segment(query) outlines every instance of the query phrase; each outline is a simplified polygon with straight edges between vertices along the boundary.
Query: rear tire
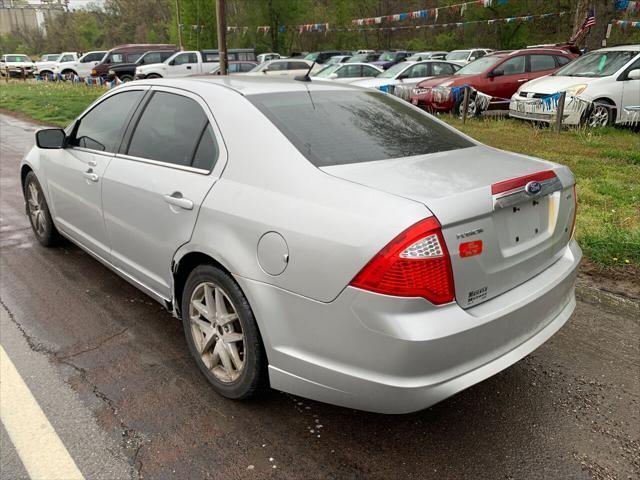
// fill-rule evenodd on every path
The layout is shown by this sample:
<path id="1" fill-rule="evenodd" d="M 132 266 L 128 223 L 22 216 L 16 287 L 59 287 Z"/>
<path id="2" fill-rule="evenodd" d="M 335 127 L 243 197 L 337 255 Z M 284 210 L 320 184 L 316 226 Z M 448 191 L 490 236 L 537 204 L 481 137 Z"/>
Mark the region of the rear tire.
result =
<path id="1" fill-rule="evenodd" d="M 133 80 L 133 77 L 129 75 L 123 75 L 119 77 L 118 77 L 123 83 L 128 82 Z"/>
<path id="2" fill-rule="evenodd" d="M 23 191 L 26 204 L 26 210 L 34 235 L 41 245 L 48 247 L 53 246 L 59 242 L 60 236 L 52 220 L 48 206 L 41 187 L 34 172 L 30 171 L 27 175 L 24 182 Z"/>
<path id="3" fill-rule="evenodd" d="M 147 79 L 154 79 L 163 78 L 159 75 L 154 73 L 147 75 Z"/>
<path id="4" fill-rule="evenodd" d="M 230 399 L 245 399 L 260 393 L 267 386 L 267 361 L 259 330 L 252 311 L 245 296 L 233 278 L 226 272 L 212 265 L 200 265 L 191 272 L 186 281 L 182 297 L 182 318 L 186 340 L 190 351 L 200 370 L 218 393 Z"/>

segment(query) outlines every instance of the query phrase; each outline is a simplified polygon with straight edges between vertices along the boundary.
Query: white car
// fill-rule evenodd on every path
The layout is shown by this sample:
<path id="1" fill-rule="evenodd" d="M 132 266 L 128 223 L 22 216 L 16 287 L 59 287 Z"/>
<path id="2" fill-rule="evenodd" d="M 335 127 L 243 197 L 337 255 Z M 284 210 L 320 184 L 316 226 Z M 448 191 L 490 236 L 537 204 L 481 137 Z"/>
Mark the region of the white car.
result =
<path id="1" fill-rule="evenodd" d="M 204 50 L 200 51 L 179 51 L 161 63 L 137 66 L 135 72 L 135 79 L 172 78 L 176 78 L 202 74 L 212 71 L 214 68 L 219 66 L 219 54 L 218 50 Z"/>
<path id="2" fill-rule="evenodd" d="M 53 72 L 51 73 L 57 74 L 59 73 L 63 75 L 77 75 L 83 77 L 89 76 L 93 68 L 101 62 L 107 54 L 107 51 L 89 51 L 77 60 L 71 61 L 58 62 L 53 68 Z"/>
<path id="3" fill-rule="evenodd" d="M 19 77 L 24 74 L 29 75 L 33 72 L 34 64 L 27 55 L 19 54 L 7 54 L 0 57 L 0 74 L 9 77 L 14 76 Z"/>
<path id="4" fill-rule="evenodd" d="M 447 54 L 445 58 L 448 61 L 456 63 L 462 66 L 467 64 L 492 52 L 492 49 L 482 48 L 472 49 L 454 50 Z"/>
<path id="5" fill-rule="evenodd" d="M 390 87 L 395 87 L 400 86 L 405 87 L 409 93 L 410 89 L 422 81 L 432 77 L 444 75 L 452 75 L 461 68 L 459 65 L 449 62 L 440 60 L 425 60 L 427 61 L 413 62 L 406 61 L 398 63 L 380 74 L 375 78 L 353 82 L 354 85 L 388 91 Z"/>
<path id="6" fill-rule="evenodd" d="M 556 106 L 554 102 L 543 100 L 559 92 L 566 92 L 563 123 L 567 125 L 578 125 L 583 124 L 594 127 L 616 124 L 640 124 L 640 45 L 627 45 L 593 51 L 577 59 L 550 75 L 533 80 L 522 85 L 512 97 L 510 104 L 510 116 L 523 119 L 548 122 L 555 121 Z"/>
<path id="7" fill-rule="evenodd" d="M 353 55 L 335 55 L 337 56 L 333 56 L 324 64 L 327 65 L 333 65 L 347 62 L 352 56 Z"/>
<path id="8" fill-rule="evenodd" d="M 381 68 L 365 63 L 339 63 L 329 65 L 319 71 L 312 76 L 313 79 L 330 80 L 343 83 L 350 83 L 359 80 L 369 79 L 377 76 L 384 72 Z"/>
<path id="9" fill-rule="evenodd" d="M 426 51 L 424 52 L 418 52 L 414 54 L 407 58 L 407 61 L 418 61 L 435 59 L 440 60 L 445 59 L 449 52 L 443 51 Z"/>
<path id="10" fill-rule="evenodd" d="M 265 53 L 257 55 L 256 59 L 259 64 L 263 63 L 270 60 L 278 59 L 282 58 L 280 54 L 272 52 L 268 53 Z"/>
<path id="11" fill-rule="evenodd" d="M 62 54 L 48 55 L 43 56 L 41 60 L 35 63 L 34 73 L 41 75 L 48 75 L 53 74 L 55 68 L 59 63 L 74 62 L 78 60 L 78 54 L 75 52 L 63 52 Z"/>
<path id="12" fill-rule="evenodd" d="M 302 59 L 279 59 L 268 61 L 259 65 L 249 72 L 243 75 L 252 76 L 286 78 L 294 79 L 296 76 L 305 75 L 314 64 L 314 62 Z M 323 66 L 315 64 L 315 66 L 318 70 Z"/>

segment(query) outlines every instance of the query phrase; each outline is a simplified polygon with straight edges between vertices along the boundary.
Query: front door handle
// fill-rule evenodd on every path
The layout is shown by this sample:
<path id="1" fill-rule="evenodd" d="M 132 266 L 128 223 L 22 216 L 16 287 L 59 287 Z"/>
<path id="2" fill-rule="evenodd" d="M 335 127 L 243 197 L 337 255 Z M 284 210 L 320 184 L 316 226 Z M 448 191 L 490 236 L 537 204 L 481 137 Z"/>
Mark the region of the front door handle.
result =
<path id="1" fill-rule="evenodd" d="M 186 210 L 192 210 L 194 206 L 193 201 L 183 197 L 181 192 L 176 191 L 169 195 L 163 195 L 164 201 L 171 205 L 173 205 Z"/>
<path id="2" fill-rule="evenodd" d="M 522 79 L 518 79 L 517 81 L 520 83 L 528 81 L 528 79 L 526 78 Z"/>
<path id="3" fill-rule="evenodd" d="M 192 67 L 190 66 L 185 67 L 188 69 L 192 69 Z"/>
<path id="4" fill-rule="evenodd" d="M 93 171 L 90 167 L 88 170 L 83 173 L 84 177 L 89 180 L 93 182 L 98 182 L 99 178 L 99 176 L 95 173 Z"/>

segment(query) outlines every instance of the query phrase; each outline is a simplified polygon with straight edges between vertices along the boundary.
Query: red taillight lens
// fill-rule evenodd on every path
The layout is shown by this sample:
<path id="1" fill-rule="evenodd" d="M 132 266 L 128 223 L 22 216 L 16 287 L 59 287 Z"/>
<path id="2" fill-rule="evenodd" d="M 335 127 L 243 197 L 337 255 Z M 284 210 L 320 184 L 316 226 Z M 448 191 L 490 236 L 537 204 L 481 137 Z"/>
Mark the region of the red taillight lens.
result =
<path id="1" fill-rule="evenodd" d="M 573 187 L 574 209 L 572 222 L 571 229 L 571 233 L 570 238 L 574 238 L 576 222 L 578 204 L 577 203 L 577 193 L 576 184 L 574 184 Z"/>
<path id="2" fill-rule="evenodd" d="M 444 304 L 454 300 L 454 286 L 450 258 L 444 241 L 439 223 L 434 216 L 421 221 L 410 227 L 395 238 L 374 257 L 352 280 L 351 285 L 363 289 L 392 296 L 413 297 L 423 297 L 435 304 Z"/>

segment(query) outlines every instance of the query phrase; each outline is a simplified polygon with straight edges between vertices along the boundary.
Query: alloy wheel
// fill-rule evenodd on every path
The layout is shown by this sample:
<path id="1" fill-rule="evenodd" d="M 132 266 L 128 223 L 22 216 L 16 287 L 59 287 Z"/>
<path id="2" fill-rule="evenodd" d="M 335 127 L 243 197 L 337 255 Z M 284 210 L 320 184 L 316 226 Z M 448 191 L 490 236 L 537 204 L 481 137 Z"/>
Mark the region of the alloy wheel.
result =
<path id="1" fill-rule="evenodd" d="M 609 107 L 601 104 L 596 104 L 593 109 L 588 119 L 588 127 L 603 127 L 608 125 L 610 120 L 610 116 L 611 112 Z"/>
<path id="2" fill-rule="evenodd" d="M 43 236 L 46 230 L 46 226 L 44 214 L 42 209 L 41 194 L 37 185 L 33 181 L 28 184 L 28 209 L 32 224 L 38 236 Z"/>
<path id="3" fill-rule="evenodd" d="M 233 303 L 221 287 L 211 282 L 203 282 L 198 285 L 192 293 L 189 305 L 189 315 L 192 337 L 197 350 L 203 363 L 221 383 L 231 383 L 237 380 L 245 367 L 246 354 L 243 329 L 236 309 Z"/>

